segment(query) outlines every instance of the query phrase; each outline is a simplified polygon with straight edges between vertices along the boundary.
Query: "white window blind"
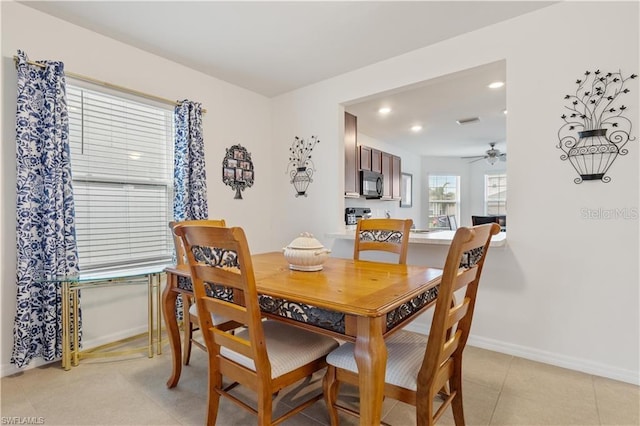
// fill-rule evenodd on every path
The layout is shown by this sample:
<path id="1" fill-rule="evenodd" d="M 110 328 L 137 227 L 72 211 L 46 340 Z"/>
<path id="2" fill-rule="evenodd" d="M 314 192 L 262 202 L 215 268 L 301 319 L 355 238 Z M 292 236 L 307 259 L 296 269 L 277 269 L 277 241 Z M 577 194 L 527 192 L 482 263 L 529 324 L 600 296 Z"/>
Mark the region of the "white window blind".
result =
<path id="1" fill-rule="evenodd" d="M 459 176 L 447 175 L 429 175 L 428 180 L 429 184 L 428 193 L 429 207 L 428 228 L 433 229 L 452 229 L 449 216 L 459 217 L 459 205 L 460 201 L 459 192 Z"/>
<path id="2" fill-rule="evenodd" d="M 167 224 L 172 219 L 173 121 L 172 107 L 154 105 L 142 99 L 138 100 L 99 90 L 68 84 L 67 89 L 69 116 L 71 159 L 76 213 L 76 231 L 81 271 L 105 268 L 117 268 L 167 262 L 171 262 L 173 245 Z"/>
<path id="3" fill-rule="evenodd" d="M 485 175 L 485 212 L 489 215 L 506 215 L 507 191 L 507 179 L 506 174 L 502 173 L 503 174 L 491 174 Z"/>

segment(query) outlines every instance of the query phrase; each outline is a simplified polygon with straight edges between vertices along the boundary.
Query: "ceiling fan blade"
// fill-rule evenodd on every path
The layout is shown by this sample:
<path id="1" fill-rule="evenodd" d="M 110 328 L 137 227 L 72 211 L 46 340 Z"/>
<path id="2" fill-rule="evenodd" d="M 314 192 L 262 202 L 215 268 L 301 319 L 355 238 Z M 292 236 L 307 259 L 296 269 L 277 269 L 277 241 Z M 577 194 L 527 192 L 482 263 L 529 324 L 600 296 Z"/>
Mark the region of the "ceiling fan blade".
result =
<path id="1" fill-rule="evenodd" d="M 460 157 L 463 159 L 481 159 L 487 157 L 485 156 L 469 156 L 465 157 Z"/>
<path id="2" fill-rule="evenodd" d="M 483 157 L 481 157 L 471 161 L 469 161 L 469 164 L 474 163 L 476 162 L 484 159 L 488 157 L 485 156 Z"/>

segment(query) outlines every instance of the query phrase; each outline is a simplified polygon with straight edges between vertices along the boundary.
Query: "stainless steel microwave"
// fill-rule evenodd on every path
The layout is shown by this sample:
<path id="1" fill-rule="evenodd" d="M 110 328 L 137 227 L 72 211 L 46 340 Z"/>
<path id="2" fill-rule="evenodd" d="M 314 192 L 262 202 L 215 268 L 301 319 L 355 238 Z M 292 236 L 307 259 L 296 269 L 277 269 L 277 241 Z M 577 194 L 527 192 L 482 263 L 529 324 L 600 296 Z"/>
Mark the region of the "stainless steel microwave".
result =
<path id="1" fill-rule="evenodd" d="M 360 170 L 360 181 L 361 195 L 365 197 L 370 199 L 381 198 L 383 194 L 383 174 L 366 170 Z"/>

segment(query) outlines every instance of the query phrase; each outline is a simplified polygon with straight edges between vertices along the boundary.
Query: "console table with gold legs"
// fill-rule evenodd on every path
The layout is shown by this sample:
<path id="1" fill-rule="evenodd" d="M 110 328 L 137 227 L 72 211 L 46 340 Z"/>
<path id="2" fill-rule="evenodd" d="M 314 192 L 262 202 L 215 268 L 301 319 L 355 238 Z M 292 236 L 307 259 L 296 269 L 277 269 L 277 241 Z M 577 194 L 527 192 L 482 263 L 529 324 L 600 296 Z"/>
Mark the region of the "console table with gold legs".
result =
<path id="1" fill-rule="evenodd" d="M 143 351 L 147 352 L 149 358 L 154 357 L 154 332 L 157 346 L 156 350 L 159 355 L 162 351 L 161 332 L 162 328 L 161 297 L 161 279 L 165 265 L 135 268 L 122 271 L 115 271 L 95 273 L 90 273 L 68 276 L 57 276 L 47 277 L 42 281 L 57 283 L 61 286 L 62 312 L 62 367 L 66 370 L 78 365 L 79 360 L 83 358 L 108 357 L 121 356 Z M 137 285 L 147 284 L 147 345 L 140 347 L 123 350 L 108 350 L 133 339 L 138 336 L 123 339 L 86 350 L 80 350 L 80 329 L 78 320 L 80 312 L 79 291 L 83 289 Z"/>

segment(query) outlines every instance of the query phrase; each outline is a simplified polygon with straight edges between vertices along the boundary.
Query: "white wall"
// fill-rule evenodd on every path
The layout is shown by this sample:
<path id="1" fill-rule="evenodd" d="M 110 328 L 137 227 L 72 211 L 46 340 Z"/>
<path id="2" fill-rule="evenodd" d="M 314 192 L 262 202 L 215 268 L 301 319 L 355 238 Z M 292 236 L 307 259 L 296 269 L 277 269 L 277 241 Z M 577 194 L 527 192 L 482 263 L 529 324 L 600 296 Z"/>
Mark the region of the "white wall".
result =
<path id="1" fill-rule="evenodd" d="M 498 60 L 507 60 L 507 111 L 509 219 L 508 246 L 501 257 L 510 263 L 503 273 L 484 277 L 472 333 L 475 344 L 567 367 L 638 383 L 639 336 L 638 263 L 638 217 L 588 221 L 581 213 L 586 209 L 638 209 L 638 145 L 630 142 L 628 154 L 614 162 L 610 183 L 588 182 L 576 186 L 572 167 L 559 159 L 560 151 L 555 147 L 564 106 L 563 96 L 576 89 L 574 83 L 586 70 L 621 70 L 627 75 L 638 72 L 638 2 L 565 2 L 492 26 L 427 47 L 282 95 L 274 100 L 273 119 L 274 149 L 283 153 L 274 157 L 274 169 L 285 169 L 287 143 L 296 135 L 317 134 L 323 141 L 316 164 L 319 172 L 307 199 L 300 200 L 288 195 L 278 197 L 276 216 L 292 230 L 311 229 L 318 236 L 341 228 L 343 221 L 343 163 L 341 103 Z M 625 101 L 638 137 L 638 85 L 635 79 Z M 540 212 L 550 212 L 562 220 L 546 221 Z M 284 178 L 275 185 L 287 186 Z"/>
<path id="2" fill-rule="evenodd" d="M 12 58 L 20 48 L 33 60 L 52 59 L 63 61 L 68 71 L 170 99 L 189 99 L 201 102 L 207 111 L 203 120 L 208 182 L 209 210 L 211 217 L 224 217 L 229 225 L 243 226 L 247 233 L 251 249 L 256 252 L 275 250 L 270 222 L 272 215 L 272 181 L 274 173 L 272 165 L 270 99 L 207 76 L 180 65 L 49 16 L 17 3 L 2 1 L 1 6 L 2 18 L 2 139 L 1 164 L 2 169 L 0 238 L 2 242 L 0 299 L 1 303 L 1 356 L 2 376 L 14 372 L 14 367 L 9 364 L 12 344 L 12 331 L 15 310 L 15 135 L 16 74 Z M 127 335 L 145 328 L 146 304 L 144 287 L 139 286 L 128 292 L 115 289 L 83 291 L 83 307 L 85 322 L 85 347 L 91 346 L 105 336 Z M 256 178 L 254 186 L 243 192 L 243 200 L 233 200 L 234 191 L 221 183 L 221 167 L 226 148 L 239 143 L 252 153 Z M 37 358 L 31 365 L 42 363 Z"/>
<path id="3" fill-rule="evenodd" d="M 587 69 L 622 70 L 625 74 L 638 73 L 638 3 L 566 2 L 369 66 L 269 100 L 255 94 L 11 2 L 2 2 L 2 169 L 0 238 L 2 242 L 1 334 L 3 375 L 8 368 L 15 301 L 15 174 L 14 120 L 15 102 L 15 73 L 11 58 L 20 47 L 34 59 L 60 59 L 70 71 L 173 99 L 189 98 L 203 102 L 208 111 L 203 124 L 207 150 L 211 216 L 225 217 L 231 225 L 245 225 L 253 251 L 264 251 L 282 247 L 301 231 L 312 231 L 325 245 L 332 245 L 326 234 L 344 228 L 343 169 L 343 105 L 351 100 L 499 60 L 507 60 L 509 234 L 508 245 L 499 257 L 505 264 L 502 272 L 484 277 L 471 336 L 475 344 L 571 368 L 638 383 L 639 336 L 638 265 L 638 218 L 584 219 L 584 209 L 638 209 L 638 143 L 630 143 L 628 156 L 618 158 L 611 171 L 612 183 L 588 182 L 575 186 L 572 167 L 559 159 L 556 136 L 564 106 L 563 95 L 575 89 L 574 82 Z M 243 194 L 245 201 L 232 200 L 233 192 L 220 183 L 220 166 L 225 147 L 239 142 L 253 154 L 257 184 Z M 286 171 L 288 149 L 295 136 L 306 137 L 317 135 L 321 142 L 314 151 L 316 174 L 306 197 L 296 197 Z M 635 137 L 640 124 L 637 80 L 625 102 L 632 117 Z M 541 222 L 540 211 L 552 211 L 561 221 Z M 588 25 L 589 31 L 577 30 L 579 25 Z"/>

